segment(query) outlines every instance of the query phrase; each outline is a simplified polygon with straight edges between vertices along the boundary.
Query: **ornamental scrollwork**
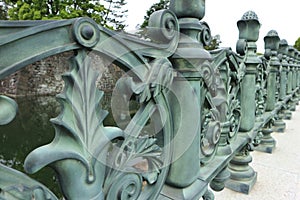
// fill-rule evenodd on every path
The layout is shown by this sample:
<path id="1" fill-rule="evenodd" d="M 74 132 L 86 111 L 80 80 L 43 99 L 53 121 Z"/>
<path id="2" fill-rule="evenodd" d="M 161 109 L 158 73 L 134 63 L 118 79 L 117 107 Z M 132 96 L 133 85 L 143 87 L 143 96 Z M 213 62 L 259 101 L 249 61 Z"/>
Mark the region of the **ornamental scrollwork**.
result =
<path id="1" fill-rule="evenodd" d="M 240 86 L 244 76 L 245 76 L 245 64 L 240 60 L 243 60 L 231 51 L 230 51 L 228 52 L 227 53 L 228 66 L 229 76 L 229 80 L 227 81 L 228 87 L 227 92 L 228 96 L 227 100 L 229 107 L 228 117 L 230 125 L 229 138 L 234 138 L 237 134 L 239 130 L 241 118 L 241 108 L 239 96 L 240 96 Z"/>
<path id="2" fill-rule="evenodd" d="M 193 1 L 171 0 L 169 9 L 157 11 L 150 16 L 149 25 L 145 30 L 133 34 L 112 31 L 103 27 L 86 17 L 59 21 L 17 22 L 0 22 L 7 26 L 0 38 L 0 79 L 5 77 L 39 60 L 58 54 L 72 51 L 73 55 L 69 61 L 69 71 L 62 75 L 65 89 L 55 97 L 61 106 L 60 114 L 51 120 L 55 135 L 51 142 L 30 151 L 24 162 L 25 171 L 29 174 L 34 174 L 47 167 L 55 172 L 61 191 L 61 198 L 44 185 L 25 174 L 0 164 L 0 199 L 37 199 L 56 200 L 60 198 L 75 200 L 105 200 L 188 199 L 214 199 L 213 195 L 208 188 L 218 191 L 222 190 L 225 186 L 235 190 L 250 190 L 257 179 L 257 174 L 248 164 L 253 160 L 249 153 L 254 150 L 271 151 L 276 144 L 271 135 L 276 125 L 282 130 L 286 126 L 282 120 L 290 117 L 298 99 L 300 81 L 298 79 L 299 52 L 286 44 L 278 60 L 277 53 L 279 38 L 275 31 L 270 32 L 264 57 L 257 56 L 257 44 L 260 23 L 255 13 L 249 10 L 237 24 L 240 31 L 235 53 L 229 48 L 220 48 L 210 51 L 203 49 L 211 43 L 211 32 L 207 23 L 200 20 L 204 17 L 205 0 Z M 92 60 L 94 55 L 112 64 L 104 68 L 116 67 L 123 76 L 114 80 L 110 107 L 103 109 L 104 92 L 96 87 L 102 75 L 99 69 L 105 63 Z M 11 98 L 0 94 L 0 125 L 6 125 L 14 119 L 18 111 L 17 103 Z M 108 119 L 108 113 L 113 117 L 109 126 L 103 121 Z M 28 45 L 35 44 L 34 48 Z"/>
<path id="3" fill-rule="evenodd" d="M 25 170 L 30 173 L 34 173 L 46 166 L 49 165 L 56 170 L 65 197 L 71 199 L 81 198 L 98 199 L 104 197 L 103 190 L 99 185 L 103 185 L 103 179 L 106 169 L 106 164 L 99 161 L 106 156 L 110 141 L 117 137 L 121 137 L 123 134 L 122 130 L 114 127 L 103 127 L 103 121 L 107 115 L 107 111 L 102 110 L 99 103 L 104 93 L 96 89 L 97 73 L 90 67 L 91 61 L 84 50 L 77 51 L 77 55 L 71 59 L 71 71 L 64 75 L 65 87 L 64 92 L 57 97 L 62 107 L 62 111 L 59 116 L 51 120 L 55 128 L 56 133 L 55 138 L 50 144 L 41 147 L 35 150 L 28 155 L 25 161 Z M 71 188 L 67 186 L 70 181 L 80 183 L 80 186 Z"/>
<path id="4" fill-rule="evenodd" d="M 0 199 L 9 200 L 29 199 L 58 200 L 58 196 L 57 198 L 54 193 L 50 191 L 47 187 L 40 183 L 34 180 L 28 176 L 18 171 L 8 167 L 1 164 L 0 165 L 0 169 L 1 173 L 6 174 L 0 177 Z"/>
<path id="5" fill-rule="evenodd" d="M 264 59 L 261 65 L 260 63 L 257 68 L 258 74 L 257 72 L 256 81 L 256 115 L 260 116 L 265 110 L 265 105 L 267 93 L 267 78 L 269 71 L 268 73 L 269 67 L 268 69 L 268 64 Z"/>
<path id="6" fill-rule="evenodd" d="M 245 66 L 242 61 L 243 59 L 236 54 L 230 49 L 224 49 L 214 50 L 210 52 L 214 57 L 213 61 L 213 65 L 219 72 L 222 86 L 222 90 L 220 90 L 221 86 L 219 86 L 219 90 L 222 91 L 222 95 L 226 97 L 226 102 L 224 102 L 219 106 L 222 132 L 224 135 L 226 144 L 233 140 L 237 134 L 239 130 L 241 113 L 240 106 L 240 101 L 239 97 L 241 80 L 242 81 L 245 74 Z"/>
<path id="7" fill-rule="evenodd" d="M 179 34 L 179 28 L 176 16 L 168 10 L 154 12 L 150 20 L 149 36 L 152 42 L 140 40 L 132 36 L 114 33 L 99 26 L 89 18 L 79 18 L 63 24 L 70 24 L 70 38 L 72 42 L 71 48 L 75 48 L 74 55 L 70 60 L 70 71 L 63 75 L 65 87 L 62 93 L 58 95 L 57 99 L 61 105 L 61 113 L 51 121 L 55 129 L 55 137 L 51 143 L 40 147 L 32 151 L 27 157 L 24 164 L 26 172 L 32 174 L 47 166 L 51 167 L 57 174 L 62 192 L 64 197 L 68 199 L 141 199 L 157 198 L 166 178 L 171 157 L 171 147 L 170 143 L 172 131 L 169 108 L 165 94 L 172 82 L 174 73 L 170 61 L 166 58 L 174 53 L 178 42 Z M 122 78 L 117 82 L 115 90 L 119 89 L 124 98 L 130 90 L 130 95 L 127 100 L 133 99 L 139 105 L 136 112 L 125 125 L 118 127 L 103 126 L 103 122 L 109 112 L 101 108 L 100 103 L 103 97 L 103 91 L 96 89 L 96 83 L 99 73 L 94 69 L 90 55 L 91 50 L 111 59 L 118 65 L 127 72 L 127 77 Z M 41 189 L 48 199 L 57 199 L 44 185 L 29 180 L 26 175 L 19 175 L 20 179 L 28 180 L 26 184 L 14 187 L 1 185 L 1 195 L 9 195 L 12 190 L 14 195 L 29 195 L 33 198 L 36 191 Z M 1 124 L 5 124 L 14 117 L 17 109 L 14 101 L 1 95 L 0 102 L 6 112 L 1 112 L 0 119 Z M 53 53 L 70 49 L 62 47 L 62 49 L 57 48 Z M 148 126 L 155 127 L 155 130 L 149 133 Z M 8 170 L 1 165 L 1 173 Z M 10 70 L 16 68 L 12 63 Z M 164 38 L 155 38 L 158 34 Z M 11 169 L 11 175 L 17 172 Z M 42 26 L 41 31 L 48 28 Z M 119 186 L 120 180 L 124 185 Z"/>
<path id="8" fill-rule="evenodd" d="M 220 113 L 222 108 L 222 104 L 226 103 L 226 100 L 224 96 L 224 86 L 217 68 L 213 68 L 207 61 L 201 67 L 200 73 L 202 74 L 204 84 L 207 89 L 202 93 L 203 97 L 202 121 L 201 141 L 200 146 L 202 154 L 201 159 L 201 163 L 205 163 L 209 161 L 212 157 L 216 151 L 221 135 L 221 125 L 220 123 L 221 119 L 221 115 Z"/>
<path id="9" fill-rule="evenodd" d="M 124 131 L 124 135 L 121 139 L 114 143 L 107 166 L 110 166 L 104 185 L 105 194 L 107 199 L 144 199 L 153 198 L 157 196 L 163 184 L 163 181 L 167 174 L 167 166 L 170 161 L 170 150 L 168 144 L 171 138 L 168 122 L 169 118 L 163 114 L 168 108 L 164 106 L 162 93 L 167 90 L 173 79 L 173 71 L 170 62 L 165 59 L 156 59 L 151 64 L 152 68 L 148 73 L 148 79 L 144 82 L 135 81 L 132 77 L 124 77 L 118 80 L 112 99 L 118 99 L 117 103 L 126 105 L 130 98 L 134 97 L 140 104 L 140 108 L 136 112 L 132 119 L 130 119 Z M 152 125 L 156 126 L 156 128 L 146 128 Z M 122 103 L 119 98 L 125 98 Z M 158 142 L 157 137 L 163 137 Z M 111 111 L 117 115 L 117 111 Z"/>

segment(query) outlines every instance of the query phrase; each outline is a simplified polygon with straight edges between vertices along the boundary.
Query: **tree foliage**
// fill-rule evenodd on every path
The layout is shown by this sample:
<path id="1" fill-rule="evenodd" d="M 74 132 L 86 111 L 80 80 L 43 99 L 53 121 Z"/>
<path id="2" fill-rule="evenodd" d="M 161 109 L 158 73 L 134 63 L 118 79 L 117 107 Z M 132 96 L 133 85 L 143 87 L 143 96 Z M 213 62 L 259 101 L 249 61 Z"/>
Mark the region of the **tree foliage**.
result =
<path id="1" fill-rule="evenodd" d="M 147 11 L 145 16 L 144 17 L 144 21 L 140 27 L 142 29 L 146 28 L 148 25 L 151 14 L 156 11 L 163 9 L 167 9 L 169 8 L 170 0 L 161 0 L 157 3 L 154 3 Z M 219 48 L 220 42 L 221 44 L 220 35 L 215 35 L 217 36 L 213 36 L 211 41 L 209 45 L 204 47 L 207 50 L 213 50 Z M 145 30 L 141 30 L 143 31 L 140 31 L 140 34 L 145 34 Z"/>
<path id="2" fill-rule="evenodd" d="M 220 35 L 216 35 L 214 36 L 213 36 L 209 45 L 204 47 L 206 50 L 211 50 L 218 49 L 220 45 L 221 41 L 220 39 Z"/>
<path id="3" fill-rule="evenodd" d="M 37 20 L 60 19 L 68 19 L 80 17 L 89 17 L 96 21 L 100 25 L 110 28 L 115 29 L 125 28 L 123 24 L 124 20 L 121 20 L 124 16 L 127 11 L 122 11 L 121 14 L 115 14 L 120 12 L 119 9 L 126 4 L 125 0 L 105 0 L 105 2 L 100 3 L 100 0 L 93 1 L 91 0 L 7 0 L 7 3 L 11 6 L 8 10 L 8 16 L 10 20 Z"/>
<path id="4" fill-rule="evenodd" d="M 6 20 L 7 18 L 7 7 L 5 2 L 4 1 L 0 1 L 0 20 Z"/>
<path id="5" fill-rule="evenodd" d="M 299 52 L 300 50 L 300 36 L 295 42 L 294 46 Z"/>
<path id="6" fill-rule="evenodd" d="M 125 0 L 105 0 L 108 4 L 109 6 L 107 7 L 108 11 L 106 15 L 105 20 L 116 30 L 121 30 L 125 28 L 126 27 L 125 20 L 126 16 L 127 18 L 127 14 L 128 10 L 123 7 L 127 4 Z"/>

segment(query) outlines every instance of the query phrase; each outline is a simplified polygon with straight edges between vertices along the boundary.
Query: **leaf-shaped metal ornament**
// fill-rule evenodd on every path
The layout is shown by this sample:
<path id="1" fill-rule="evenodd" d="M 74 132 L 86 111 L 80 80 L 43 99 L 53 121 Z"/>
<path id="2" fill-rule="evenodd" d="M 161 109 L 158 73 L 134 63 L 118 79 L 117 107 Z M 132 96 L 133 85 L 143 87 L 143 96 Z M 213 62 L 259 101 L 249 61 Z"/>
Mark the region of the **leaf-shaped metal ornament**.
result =
<path id="1" fill-rule="evenodd" d="M 45 186 L 38 182 L 32 179 L 26 175 L 20 172 L 0 164 L 0 199 L 3 200 L 30 200 L 34 199 L 39 200 L 58 200 L 58 198 L 48 189 Z"/>
<path id="2" fill-rule="evenodd" d="M 15 118 L 18 108 L 17 103 L 12 99 L 8 97 L 1 95 L 0 96 L 0 125 L 4 125 L 9 123 L 10 122 Z"/>
<path id="3" fill-rule="evenodd" d="M 28 172 L 33 173 L 48 165 L 52 166 L 58 174 L 62 190 L 66 199 L 103 199 L 102 185 L 104 180 L 105 171 L 106 167 L 105 162 L 109 145 L 111 140 L 117 137 L 121 137 L 123 134 L 122 130 L 114 127 L 103 127 L 103 121 L 107 115 L 107 111 L 102 110 L 99 104 L 103 96 L 103 92 L 96 89 L 96 80 L 99 74 L 91 68 L 91 59 L 84 50 L 80 50 L 75 57 L 71 59 L 71 71 L 63 76 L 65 83 L 65 89 L 63 93 L 58 95 L 58 99 L 61 104 L 62 110 L 61 114 L 51 121 L 54 125 L 56 133 L 54 140 L 49 144 L 39 148 L 30 153 L 25 161 L 25 168 Z M 68 184 L 71 182 L 75 184 Z"/>
<path id="4" fill-rule="evenodd" d="M 164 95 L 173 80 L 173 70 L 170 63 L 167 59 L 157 59 L 151 62 L 151 69 L 147 72 L 148 78 L 142 82 L 135 82 L 132 77 L 120 79 L 116 85 L 117 93 L 121 98 L 125 96 L 119 94 L 134 94 L 141 105 L 124 130 L 124 139 L 112 147 L 109 164 L 112 168 L 108 172 L 104 185 L 104 189 L 107 199 L 156 199 L 163 185 L 166 178 L 171 157 L 169 144 L 171 136 L 169 116 L 164 112 L 169 108 L 165 102 Z M 151 125 L 155 125 L 156 129 L 148 129 Z M 162 127 L 160 131 L 158 127 Z"/>

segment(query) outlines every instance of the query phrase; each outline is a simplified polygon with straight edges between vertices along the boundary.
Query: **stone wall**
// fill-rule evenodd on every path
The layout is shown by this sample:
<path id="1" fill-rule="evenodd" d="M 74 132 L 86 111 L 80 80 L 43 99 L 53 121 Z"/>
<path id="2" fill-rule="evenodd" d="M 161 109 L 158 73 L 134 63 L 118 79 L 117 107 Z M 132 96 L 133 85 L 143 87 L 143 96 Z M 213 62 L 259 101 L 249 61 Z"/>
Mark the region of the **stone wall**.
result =
<path id="1" fill-rule="evenodd" d="M 17 91 L 16 91 L 19 78 L 19 74 L 21 74 L 19 72 L 15 73 L 10 76 L 5 78 L 6 79 L 0 80 L 0 94 L 2 93 L 6 94 L 13 95 L 17 93 Z"/>
<path id="2" fill-rule="evenodd" d="M 69 67 L 68 60 L 73 54 L 73 52 L 68 52 L 53 56 L 52 56 L 32 64 L 21 70 L 0 81 L 0 93 L 5 94 L 11 96 L 37 96 L 54 95 L 59 93 L 63 90 L 64 84 L 63 80 L 61 75 L 67 71 Z M 120 68 L 114 65 L 109 61 L 103 58 L 99 55 L 91 53 L 93 68 L 101 72 L 97 81 L 97 87 L 105 92 L 111 92 L 113 89 L 116 82 L 124 73 Z"/>

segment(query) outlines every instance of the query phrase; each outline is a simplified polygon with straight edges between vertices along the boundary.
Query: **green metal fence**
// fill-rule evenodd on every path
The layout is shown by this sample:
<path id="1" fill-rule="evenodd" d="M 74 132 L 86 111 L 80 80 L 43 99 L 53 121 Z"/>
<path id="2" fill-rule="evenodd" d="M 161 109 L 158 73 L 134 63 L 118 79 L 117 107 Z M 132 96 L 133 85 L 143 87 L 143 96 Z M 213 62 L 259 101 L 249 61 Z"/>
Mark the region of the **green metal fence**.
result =
<path id="1" fill-rule="evenodd" d="M 214 199 L 213 194 L 210 190 L 220 191 L 225 187 L 244 193 L 249 193 L 257 178 L 257 173 L 249 165 L 252 160 L 250 152 L 254 150 L 272 153 L 277 143 L 271 136 L 272 131 L 283 132 L 285 128 L 284 119 L 291 119 L 291 114 L 299 100 L 300 70 L 300 53 L 281 39 L 273 29 L 264 37 L 265 45 L 265 54 L 261 56 L 256 54 L 260 24 L 258 18 L 253 11 L 246 12 L 238 22 L 239 35 L 236 52 L 229 48 L 221 48 L 207 52 L 203 47 L 209 44 L 211 37 L 208 24 L 200 20 L 204 17 L 205 0 L 184 1 L 180 0 L 171 0 L 170 10 L 161 10 L 152 14 L 146 34 L 143 38 L 107 30 L 88 18 L 54 21 L 0 21 L 0 80 L 32 63 L 53 55 L 73 50 L 74 54 L 70 60 L 70 70 L 63 75 L 64 91 L 56 97 L 61 106 L 61 113 L 51 121 L 55 130 L 55 136 L 52 142 L 35 149 L 25 158 L 24 165 L 25 171 L 30 175 L 48 166 L 55 171 L 64 199 L 109 199 Z M 0 199 L 59 199 L 47 187 L 24 174 L 1 164 L 0 169 Z M 116 126 L 104 126 L 103 121 L 109 112 L 99 106 L 104 94 L 95 85 L 100 72 L 95 69 L 91 53 L 95 53 L 110 61 L 125 71 L 126 75 L 118 80 L 112 94 L 111 107 L 110 111 L 115 121 Z M 13 120 L 18 110 L 17 103 L 11 98 L 1 94 L 0 99 L 0 125 L 8 124 Z M 129 101 L 135 101 L 138 106 L 134 113 L 130 112 Z"/>

